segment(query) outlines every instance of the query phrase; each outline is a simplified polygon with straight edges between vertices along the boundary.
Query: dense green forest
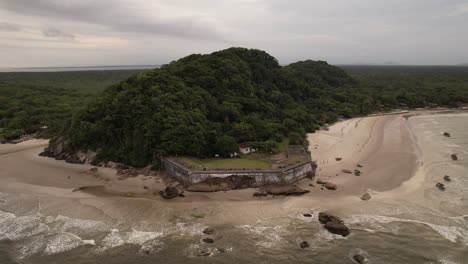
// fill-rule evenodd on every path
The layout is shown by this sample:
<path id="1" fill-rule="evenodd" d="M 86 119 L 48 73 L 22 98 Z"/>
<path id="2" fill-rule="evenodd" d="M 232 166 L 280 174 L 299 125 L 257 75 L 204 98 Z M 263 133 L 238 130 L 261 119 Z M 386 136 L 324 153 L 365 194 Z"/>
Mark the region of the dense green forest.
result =
<path id="1" fill-rule="evenodd" d="M 22 72 L 0 73 L 0 138 L 9 139 L 14 139 L 19 137 L 23 134 L 34 133 L 40 131 L 45 136 L 49 136 L 57 132 L 62 126 L 64 120 L 71 117 L 71 114 L 79 108 L 84 106 L 87 99 L 100 92 L 111 85 L 123 80 L 141 71 L 131 70 L 112 70 L 108 71 L 53 72 Z M 42 131 L 40 128 L 45 126 L 49 129 Z"/>
<path id="2" fill-rule="evenodd" d="M 48 125 L 47 134 L 54 136 L 54 141 L 65 140 L 68 151 L 96 150 L 100 160 L 110 160 L 141 166 L 157 161 L 160 155 L 187 155 L 199 157 L 211 157 L 215 154 L 226 155 L 238 149 L 238 142 L 253 141 L 259 148 L 269 151 L 273 150 L 287 137 L 292 144 L 306 144 L 304 135 L 338 119 L 364 115 L 378 111 L 386 111 L 398 108 L 411 108 L 431 106 L 457 106 L 468 103 L 468 67 L 402 67 L 358 66 L 334 67 L 322 61 L 302 61 L 281 67 L 275 58 L 263 51 L 243 48 L 231 48 L 207 55 L 194 54 L 154 70 L 138 72 L 133 71 L 65 73 L 32 73 L 28 78 L 21 74 L 0 74 L 0 138 L 19 131 L 34 132 L 44 125 Z"/>

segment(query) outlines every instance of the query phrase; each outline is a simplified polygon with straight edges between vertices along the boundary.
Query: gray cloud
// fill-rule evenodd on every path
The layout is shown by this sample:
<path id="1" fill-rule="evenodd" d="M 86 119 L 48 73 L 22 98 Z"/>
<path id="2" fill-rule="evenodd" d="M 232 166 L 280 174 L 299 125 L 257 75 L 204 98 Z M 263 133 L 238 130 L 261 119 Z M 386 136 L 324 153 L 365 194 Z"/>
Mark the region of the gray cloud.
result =
<path id="1" fill-rule="evenodd" d="M 192 16 L 171 18 L 163 18 L 161 11 L 154 13 L 150 16 L 143 16 L 137 13 L 133 13 L 132 7 L 121 2 L 104 0 L 100 1 L 79 1 L 43 0 L 1 0 L 0 6 L 9 11 L 24 15 L 40 16 L 44 17 L 65 19 L 104 26 L 115 31 L 137 33 L 155 34 L 179 37 L 184 38 L 201 38 L 220 39 L 221 37 L 217 30 L 215 25 L 204 22 L 202 17 Z"/>
<path id="2" fill-rule="evenodd" d="M 0 31 L 14 32 L 21 31 L 22 29 L 20 25 L 4 22 L 0 22 Z"/>
<path id="3" fill-rule="evenodd" d="M 64 40 L 74 40 L 75 38 L 76 37 L 72 34 L 65 32 L 62 31 L 52 27 L 50 27 L 43 30 L 42 33 L 45 37 L 52 38 L 54 38 Z"/>
<path id="4" fill-rule="evenodd" d="M 38 63 L 42 66 L 58 64 L 66 57 L 68 63 L 89 65 L 94 61 L 100 64 L 162 64 L 192 53 L 207 53 L 232 46 L 241 46 L 266 50 L 285 64 L 298 60 L 311 59 L 321 59 L 337 64 L 366 63 L 378 64 L 390 61 L 402 64 L 456 64 L 468 61 L 468 35 L 465 30 L 468 23 L 468 4 L 465 0 L 291 0 L 156 0 L 0 0 L 0 15 L 3 21 L 14 21 L 22 24 L 19 32 L 4 32 L 19 29 L 0 22 L 0 44 L 11 47 L 8 52 L 0 50 L 1 63 L 15 65 Z M 76 41 L 56 41 L 56 39 L 71 39 L 76 34 Z M 42 25 L 50 25 L 55 27 L 44 30 Z"/>

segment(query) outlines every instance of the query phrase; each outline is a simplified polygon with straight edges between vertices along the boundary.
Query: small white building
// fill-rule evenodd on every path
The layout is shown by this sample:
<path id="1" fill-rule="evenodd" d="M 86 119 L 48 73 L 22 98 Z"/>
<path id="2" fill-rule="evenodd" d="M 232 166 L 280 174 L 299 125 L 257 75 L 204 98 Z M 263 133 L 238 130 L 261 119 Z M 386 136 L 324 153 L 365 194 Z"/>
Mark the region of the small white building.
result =
<path id="1" fill-rule="evenodd" d="M 256 149 L 252 147 L 252 143 L 250 142 L 244 142 L 239 144 L 239 151 L 243 154 L 249 154 L 257 151 L 256 150 Z"/>

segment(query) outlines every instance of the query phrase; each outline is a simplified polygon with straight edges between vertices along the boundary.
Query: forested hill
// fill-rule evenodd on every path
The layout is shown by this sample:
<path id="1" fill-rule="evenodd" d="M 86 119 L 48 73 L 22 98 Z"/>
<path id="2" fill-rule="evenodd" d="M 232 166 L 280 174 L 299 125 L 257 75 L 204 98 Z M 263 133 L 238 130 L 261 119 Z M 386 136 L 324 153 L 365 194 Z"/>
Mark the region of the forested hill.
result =
<path id="1" fill-rule="evenodd" d="M 138 74 L 122 82 L 107 89 L 83 110 L 76 113 L 66 125 L 62 134 L 67 140 L 71 151 L 83 149 L 99 150 L 99 158 L 123 162 L 134 165 L 144 165 L 150 163 L 160 155 L 190 155 L 202 157 L 213 156 L 214 154 L 227 155 L 238 149 L 237 143 L 246 141 L 257 142 L 260 147 L 271 149 L 286 136 L 295 143 L 303 143 L 306 132 L 312 132 L 324 123 L 333 121 L 339 116 L 349 116 L 366 113 L 370 110 L 355 102 L 365 102 L 354 86 L 355 82 L 341 69 L 320 61 L 302 61 L 281 68 L 276 59 L 264 51 L 240 48 L 231 48 L 207 55 L 191 55 L 154 70 Z"/>
<path id="2" fill-rule="evenodd" d="M 89 150 L 98 151 L 98 159 L 116 161 L 138 166 L 142 166 L 158 160 L 160 155 L 188 155 L 200 157 L 211 157 L 217 154 L 226 156 L 238 149 L 238 143 L 246 141 L 255 142 L 260 149 L 270 151 L 287 136 L 292 144 L 304 144 L 306 132 L 312 132 L 325 123 L 336 121 L 338 117 L 349 117 L 366 114 L 378 110 L 400 107 L 400 101 L 411 102 L 416 97 L 411 107 L 428 105 L 439 99 L 432 95 L 438 91 L 436 86 L 423 88 L 424 97 L 418 97 L 418 89 L 412 89 L 410 94 L 394 86 L 377 86 L 360 78 L 359 84 L 342 69 L 320 61 L 302 61 L 281 67 L 275 58 L 263 51 L 252 49 L 232 48 L 207 55 L 193 54 L 155 70 L 139 73 L 120 83 L 112 86 L 96 97 L 83 109 L 77 112 L 67 121 L 61 134 L 57 138 L 66 139 L 68 151 Z M 448 95 L 449 100 L 443 102 L 455 103 L 468 101 L 466 91 L 462 89 Z"/>

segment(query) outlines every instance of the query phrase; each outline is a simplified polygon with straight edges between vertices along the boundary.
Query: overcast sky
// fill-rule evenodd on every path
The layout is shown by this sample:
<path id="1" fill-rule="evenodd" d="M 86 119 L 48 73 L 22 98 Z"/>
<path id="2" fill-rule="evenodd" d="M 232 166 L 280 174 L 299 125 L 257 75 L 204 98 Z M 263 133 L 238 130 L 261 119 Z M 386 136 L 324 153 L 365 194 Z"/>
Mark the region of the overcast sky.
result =
<path id="1" fill-rule="evenodd" d="M 456 64 L 468 62 L 468 1 L 451 0 L 245 0 L 0 0 L 0 67 L 63 66 L 163 64 L 192 53 L 207 53 L 234 46 L 263 49 L 274 56 L 283 64 L 305 59 L 326 60 L 334 64 L 353 64 L 357 63 L 380 64 L 388 63 L 407 64 Z"/>

